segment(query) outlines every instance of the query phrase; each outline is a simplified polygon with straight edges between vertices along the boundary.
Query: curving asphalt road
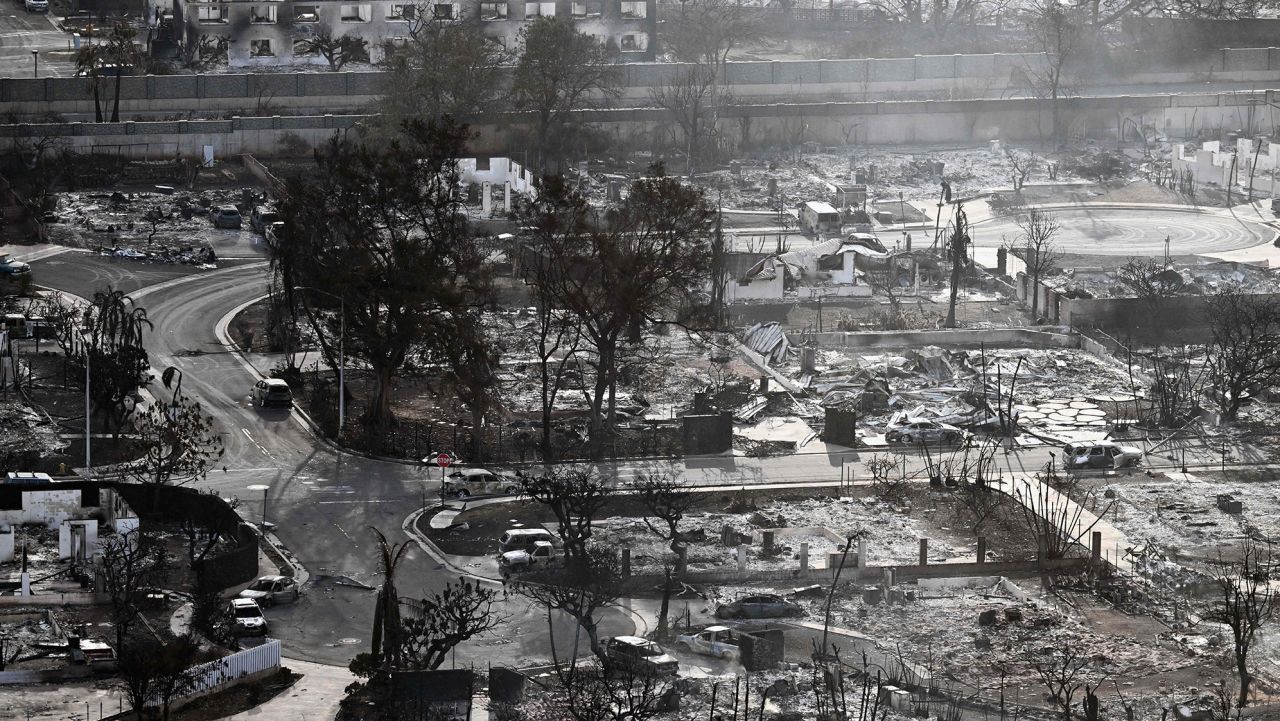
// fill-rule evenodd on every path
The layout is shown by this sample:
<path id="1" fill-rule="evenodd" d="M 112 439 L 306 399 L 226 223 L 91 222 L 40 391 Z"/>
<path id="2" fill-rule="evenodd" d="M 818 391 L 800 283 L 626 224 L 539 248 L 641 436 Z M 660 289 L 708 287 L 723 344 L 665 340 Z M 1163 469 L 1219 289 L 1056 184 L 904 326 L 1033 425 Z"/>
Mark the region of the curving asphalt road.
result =
<path id="1" fill-rule="evenodd" d="M 199 487 L 241 500 L 245 518 L 261 518 L 263 494 L 246 490 L 249 484 L 269 484 L 267 518 L 278 526 L 276 534 L 313 576 L 300 603 L 268 610 L 274 636 L 283 640 L 290 656 L 318 662 L 345 665 L 356 654 L 367 649 L 373 618 L 373 591 L 358 585 L 377 586 L 380 580 L 370 525 L 396 541 L 406 540 L 400 524 L 439 488 L 422 468 L 339 453 L 319 441 L 287 410 L 259 410 L 247 401 L 252 376 L 214 334 L 217 322 L 232 309 L 266 293 L 266 270 L 261 264 L 176 278 L 145 288 L 127 287 L 155 324 L 148 346 L 154 368 L 175 366 L 183 372 L 183 391 L 199 399 L 221 425 L 226 445 L 225 469 L 213 472 Z M 456 664 L 484 666 L 496 653 L 507 663 L 541 663 L 550 656 L 546 618 L 520 597 L 504 601 L 498 611 L 506 618 L 500 632 L 467 645 L 456 652 Z M 92 293 L 103 274 L 92 256 L 63 254 L 31 264 L 42 284 L 78 294 Z M 401 595 L 413 597 L 428 595 L 452 577 L 412 543 L 397 578 Z M 603 625 L 608 633 L 632 632 L 634 624 L 620 612 L 612 612 Z M 571 647 L 572 626 L 562 619 L 556 624 L 557 649 Z"/>
<path id="2" fill-rule="evenodd" d="M 1062 252 L 1093 255 L 1143 256 L 1162 255 L 1165 251 L 1165 237 L 1170 238 L 1169 251 L 1175 255 L 1220 252 L 1250 248 L 1270 242 L 1276 235 L 1275 230 L 1259 223 L 1217 214 L 1164 210 L 1142 210 L 1110 208 L 1051 209 L 1063 227 L 1053 241 Z M 996 217 L 972 225 L 974 244 L 979 247 L 999 247 L 1006 238 L 1012 240 L 1020 233 L 1014 217 Z"/>

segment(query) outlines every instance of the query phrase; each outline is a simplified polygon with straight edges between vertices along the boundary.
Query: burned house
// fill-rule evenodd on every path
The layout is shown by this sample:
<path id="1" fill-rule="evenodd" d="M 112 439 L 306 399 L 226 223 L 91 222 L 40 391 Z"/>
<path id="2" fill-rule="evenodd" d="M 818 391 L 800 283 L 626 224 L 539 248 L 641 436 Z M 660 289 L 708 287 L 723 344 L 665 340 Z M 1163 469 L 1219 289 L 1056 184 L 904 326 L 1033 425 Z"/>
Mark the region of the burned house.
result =
<path id="1" fill-rule="evenodd" d="M 176 40 L 185 45 L 198 42 L 201 36 L 229 38 L 228 62 L 232 67 L 324 63 L 324 59 L 305 42 L 325 30 L 335 38 L 350 34 L 367 41 L 371 61 L 378 62 L 408 42 L 414 27 L 423 20 L 479 22 L 486 36 L 506 48 L 516 48 L 519 34 L 527 22 L 539 17 L 571 17 L 578 29 L 598 38 L 624 62 L 653 60 L 656 11 L 654 0 L 558 0 L 547 2 L 517 0 L 444 2 L 436 1 L 421 3 L 398 0 L 378 0 L 359 2 L 230 0 L 222 3 L 199 0 L 174 0 Z"/>
<path id="2" fill-rule="evenodd" d="M 865 274 L 871 264 L 881 265 L 890 255 L 874 236 L 855 234 L 845 238 L 837 238 L 783 254 L 778 258 L 796 278 L 796 287 L 799 295 L 870 296 L 873 289 L 867 284 Z"/>
<path id="3" fill-rule="evenodd" d="M 725 257 L 725 269 L 723 298 L 727 304 L 745 300 L 780 299 L 784 296 L 785 278 L 785 269 L 776 255 L 760 253 L 727 253 Z"/>

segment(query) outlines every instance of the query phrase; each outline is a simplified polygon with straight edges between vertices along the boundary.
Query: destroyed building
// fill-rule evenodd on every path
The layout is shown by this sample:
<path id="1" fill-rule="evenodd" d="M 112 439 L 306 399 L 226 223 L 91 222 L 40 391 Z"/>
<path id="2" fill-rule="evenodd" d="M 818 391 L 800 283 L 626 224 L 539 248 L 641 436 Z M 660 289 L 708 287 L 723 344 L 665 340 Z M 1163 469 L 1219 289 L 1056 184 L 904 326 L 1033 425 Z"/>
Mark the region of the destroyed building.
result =
<path id="1" fill-rule="evenodd" d="M 1038 292 L 1040 313 L 1052 324 L 1085 328 L 1096 328 L 1111 334 L 1148 336 L 1173 333 L 1203 334 L 1208 324 L 1204 309 L 1205 297 L 1225 288 L 1238 287 L 1250 293 L 1268 295 L 1280 293 L 1280 276 L 1264 265 L 1227 261 L 1207 261 L 1196 264 L 1164 262 L 1141 268 L 1150 274 L 1138 288 L 1115 268 L 1078 267 L 1042 277 L 1034 292 Z M 1020 271 L 1015 282 L 1018 299 L 1029 302 L 1033 290 L 1031 279 Z"/>
<path id="2" fill-rule="evenodd" d="M 653 60 L 655 46 L 656 0 L 560 0 L 549 2 L 514 0 L 415 3 L 396 0 L 377 0 L 370 2 L 261 2 L 257 0 L 235 0 L 213 3 L 200 0 L 180 0 L 174 3 L 175 39 L 183 45 L 198 44 L 202 38 L 229 37 L 227 57 L 231 67 L 270 66 L 284 64 L 313 64 L 326 62 L 308 41 L 325 32 L 335 37 L 350 35 L 367 41 L 370 60 L 376 64 L 409 43 L 416 22 L 478 21 L 486 37 L 509 49 L 517 48 L 519 33 L 528 21 L 541 17 L 570 17 L 580 31 L 599 37 L 625 61 L 633 62 Z M 375 83 L 376 77 L 360 75 L 357 82 Z M 431 13 L 429 18 L 418 17 L 418 13 Z"/>

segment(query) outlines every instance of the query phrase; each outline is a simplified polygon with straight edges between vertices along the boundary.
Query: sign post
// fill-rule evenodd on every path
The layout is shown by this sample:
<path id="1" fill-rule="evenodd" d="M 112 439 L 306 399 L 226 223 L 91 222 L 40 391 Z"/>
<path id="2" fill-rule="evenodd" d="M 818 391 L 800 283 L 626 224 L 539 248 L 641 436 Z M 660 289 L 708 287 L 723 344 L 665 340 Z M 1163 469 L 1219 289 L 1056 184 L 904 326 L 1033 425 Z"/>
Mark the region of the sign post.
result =
<path id="1" fill-rule="evenodd" d="M 445 485 L 446 469 L 453 461 L 452 457 L 448 453 L 442 452 L 436 455 L 436 462 L 441 470 L 441 478 L 440 497 L 441 507 L 443 508 L 446 502 L 446 489 Z"/>

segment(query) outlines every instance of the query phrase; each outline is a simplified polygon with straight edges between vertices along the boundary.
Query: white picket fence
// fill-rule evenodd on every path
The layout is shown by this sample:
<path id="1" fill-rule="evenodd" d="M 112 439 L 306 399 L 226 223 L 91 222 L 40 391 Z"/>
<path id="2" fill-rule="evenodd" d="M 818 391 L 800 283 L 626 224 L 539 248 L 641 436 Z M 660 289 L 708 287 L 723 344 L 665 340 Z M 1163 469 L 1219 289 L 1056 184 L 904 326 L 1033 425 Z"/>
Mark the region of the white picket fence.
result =
<path id="1" fill-rule="evenodd" d="M 280 667 L 281 657 L 281 644 L 279 640 L 271 640 L 262 645 L 244 650 L 193 668 L 196 679 L 190 695 L 206 694 L 234 684 L 238 679 L 267 670 Z"/>

